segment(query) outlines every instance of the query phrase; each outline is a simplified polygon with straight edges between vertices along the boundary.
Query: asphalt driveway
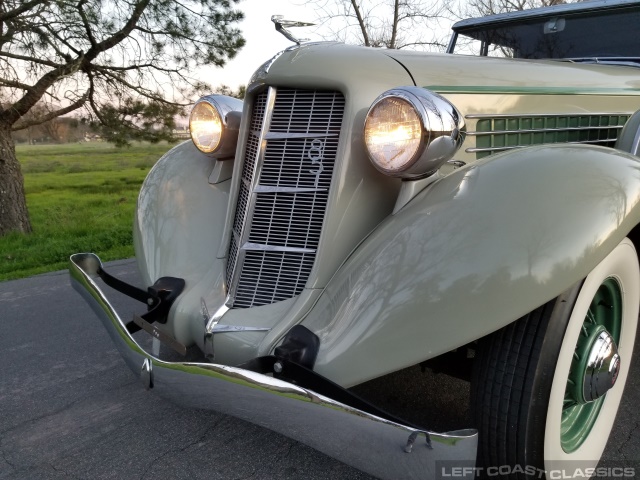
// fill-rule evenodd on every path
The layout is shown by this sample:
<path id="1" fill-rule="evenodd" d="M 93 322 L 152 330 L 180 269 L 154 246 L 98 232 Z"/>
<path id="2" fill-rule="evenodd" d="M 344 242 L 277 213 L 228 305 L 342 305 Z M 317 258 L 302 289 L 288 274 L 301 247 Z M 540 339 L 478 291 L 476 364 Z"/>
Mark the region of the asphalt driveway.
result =
<path id="1" fill-rule="evenodd" d="M 0 479 L 105 479 L 109 478 L 210 479 L 367 479 L 371 477 L 290 439 L 257 426 L 221 414 L 185 409 L 169 403 L 145 390 L 120 358 L 104 329 L 91 310 L 71 287 L 66 272 L 56 272 L 21 280 L 0 283 Z M 403 389 L 403 385 L 392 385 L 389 392 L 377 392 L 387 398 L 398 395 L 398 389 L 406 391 L 405 407 L 410 410 L 426 406 L 435 413 L 428 421 L 436 428 L 463 426 L 466 420 L 465 387 L 458 381 L 426 373 L 425 384 Z M 636 355 L 627 389 L 606 456 L 608 462 L 635 466 L 640 457 L 640 381 L 640 355 Z M 127 281 L 136 283 L 137 275 L 133 260 L 109 263 L 110 271 Z M 114 299 L 115 307 L 124 312 L 139 311 L 139 304 L 124 297 Z M 435 376 L 438 391 L 428 385 Z"/>

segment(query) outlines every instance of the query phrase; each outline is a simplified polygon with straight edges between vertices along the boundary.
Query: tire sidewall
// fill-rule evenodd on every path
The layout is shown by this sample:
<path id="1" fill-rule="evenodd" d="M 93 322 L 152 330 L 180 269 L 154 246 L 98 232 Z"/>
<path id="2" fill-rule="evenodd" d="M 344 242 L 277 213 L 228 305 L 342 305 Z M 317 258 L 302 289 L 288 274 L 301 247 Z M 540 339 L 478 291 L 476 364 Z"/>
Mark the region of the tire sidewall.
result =
<path id="1" fill-rule="evenodd" d="M 566 320 L 553 322 L 547 330 L 540 357 L 540 366 L 536 380 L 539 394 L 534 396 L 532 407 L 532 420 L 544 428 L 544 434 L 532 440 L 530 453 L 538 452 L 543 454 L 545 470 L 553 470 L 571 468 L 570 462 L 577 462 L 573 468 L 591 468 L 596 466 L 603 452 L 614 422 L 629 371 L 635 338 L 640 300 L 640 275 L 636 251 L 630 240 L 624 239 L 581 283 L 559 298 L 552 318 Z M 620 373 L 614 387 L 608 391 L 591 432 L 580 447 L 569 454 L 562 449 L 560 431 L 563 400 L 572 359 L 585 317 L 591 302 L 602 283 L 609 278 L 615 279 L 619 285 L 622 297 L 622 323 L 618 348 L 621 359 Z M 541 422 L 540 413 L 545 412 L 545 420 Z M 541 402 L 545 396 L 548 402 Z"/>

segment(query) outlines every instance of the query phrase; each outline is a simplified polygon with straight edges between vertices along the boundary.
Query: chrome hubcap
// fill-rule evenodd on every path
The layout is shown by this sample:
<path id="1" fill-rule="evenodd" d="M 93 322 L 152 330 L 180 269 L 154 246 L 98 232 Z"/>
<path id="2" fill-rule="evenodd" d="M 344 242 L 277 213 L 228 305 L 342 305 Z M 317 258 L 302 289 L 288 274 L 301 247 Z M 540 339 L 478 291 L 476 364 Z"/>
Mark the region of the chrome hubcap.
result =
<path id="1" fill-rule="evenodd" d="M 620 358 L 616 344 L 609 332 L 604 329 L 598 333 L 591 346 L 583 379 L 583 390 L 582 395 L 585 403 L 594 401 L 601 397 L 614 386 L 618 376 L 620 368 Z"/>
<path id="2" fill-rule="evenodd" d="M 575 348 L 564 396 L 561 426 L 561 446 L 566 453 L 572 453 L 580 447 L 591 433 L 606 398 L 606 392 L 610 390 L 616 382 L 621 365 L 617 347 L 620 338 L 622 323 L 622 293 L 619 282 L 613 278 L 607 278 L 600 286 L 591 301 L 582 325 Z"/>

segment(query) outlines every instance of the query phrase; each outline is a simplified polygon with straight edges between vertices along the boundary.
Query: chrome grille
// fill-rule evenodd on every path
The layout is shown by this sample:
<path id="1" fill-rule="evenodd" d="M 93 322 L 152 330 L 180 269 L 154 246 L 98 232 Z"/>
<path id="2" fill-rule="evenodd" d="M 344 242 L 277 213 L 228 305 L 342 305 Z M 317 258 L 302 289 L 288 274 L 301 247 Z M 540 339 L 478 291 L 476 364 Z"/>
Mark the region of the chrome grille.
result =
<path id="1" fill-rule="evenodd" d="M 344 111 L 344 97 L 338 92 L 271 88 L 256 98 L 252 115 L 230 245 L 226 272 L 229 289 L 229 306 L 244 308 L 274 303 L 298 295 L 304 288 L 314 263 L 326 209 Z"/>
<path id="2" fill-rule="evenodd" d="M 233 227 L 233 233 L 229 249 L 228 259 L 226 273 L 227 285 L 230 285 L 233 274 L 239 254 L 238 240 L 242 234 L 242 228 L 246 218 L 249 208 L 249 185 L 254 177 L 256 164 L 259 152 L 260 142 L 260 134 L 264 120 L 267 102 L 267 93 L 264 92 L 256 96 L 253 107 L 244 158 L 240 187 Z"/>
<path id="3" fill-rule="evenodd" d="M 323 192 L 311 192 L 307 194 L 287 193 L 278 193 L 266 195 L 261 195 L 257 199 L 249 241 L 253 243 L 273 245 L 305 249 L 315 249 L 319 240 L 324 214 L 324 210 L 327 200 L 327 191 Z"/>
<path id="4" fill-rule="evenodd" d="M 476 153 L 477 159 L 497 152 L 534 145 L 554 143 L 575 143 L 592 144 L 613 147 L 630 113 L 594 113 L 585 115 L 565 114 L 535 115 L 500 115 L 496 116 L 488 115 L 469 115 L 465 118 L 478 119 L 475 131 L 471 131 L 466 134 L 476 138 L 476 147 L 465 149 L 469 153 Z"/>
<path id="5" fill-rule="evenodd" d="M 268 304 L 287 299 L 295 295 L 290 292 L 299 292 L 303 289 L 314 262 L 315 254 L 305 254 L 294 252 L 262 251 L 248 251 L 245 257 L 242 280 L 237 291 L 234 307 L 239 308 Z"/>

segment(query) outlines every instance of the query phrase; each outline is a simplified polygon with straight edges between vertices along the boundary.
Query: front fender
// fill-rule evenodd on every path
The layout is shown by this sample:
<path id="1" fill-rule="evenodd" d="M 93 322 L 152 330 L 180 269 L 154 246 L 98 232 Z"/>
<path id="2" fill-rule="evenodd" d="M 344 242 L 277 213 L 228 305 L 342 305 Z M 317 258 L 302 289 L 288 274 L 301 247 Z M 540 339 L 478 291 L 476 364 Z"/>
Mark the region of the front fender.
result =
<path id="1" fill-rule="evenodd" d="M 192 305 L 200 305 L 200 299 L 204 297 L 214 305 L 223 304 L 225 296 L 223 274 L 225 267 L 224 259 L 218 259 L 216 254 L 220 245 L 229 197 L 230 180 L 213 185 L 208 182 L 216 161 L 197 150 L 191 141 L 187 141 L 167 152 L 156 164 L 148 175 L 140 192 L 134 224 L 134 243 L 138 265 L 144 283 L 149 286 L 162 276 L 182 277 L 186 283 L 185 290 L 173 305 L 166 327 L 181 344 L 190 345 L 202 339 L 202 330 L 194 327 L 203 325 L 202 318 L 192 319 L 200 313 Z"/>
<path id="2" fill-rule="evenodd" d="M 423 361 L 468 343 L 502 327 L 556 296 L 587 275 L 640 221 L 640 159 L 609 148 L 565 145 L 531 147 L 493 156 L 456 171 L 423 191 L 398 213 L 384 221 L 350 257 L 331 281 L 303 323 L 320 337 L 321 345 L 315 371 L 343 385 L 350 386 Z"/>

